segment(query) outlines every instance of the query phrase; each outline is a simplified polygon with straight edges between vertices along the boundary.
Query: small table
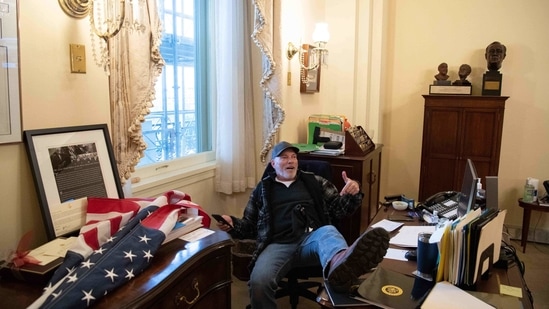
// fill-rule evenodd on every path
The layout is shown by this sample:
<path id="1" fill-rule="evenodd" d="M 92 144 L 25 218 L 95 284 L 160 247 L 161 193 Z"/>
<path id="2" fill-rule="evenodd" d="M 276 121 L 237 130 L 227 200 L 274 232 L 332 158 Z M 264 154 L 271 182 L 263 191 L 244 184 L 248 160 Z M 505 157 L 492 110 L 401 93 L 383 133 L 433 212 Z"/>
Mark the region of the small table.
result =
<path id="1" fill-rule="evenodd" d="M 524 202 L 522 198 L 518 199 L 519 206 L 523 208 L 523 221 L 522 228 L 521 245 L 523 248 L 523 253 L 525 253 L 527 242 L 529 228 L 531 215 L 531 211 L 533 210 L 545 212 L 549 212 L 549 206 L 544 206 L 540 205 L 538 201 L 532 202 Z"/>

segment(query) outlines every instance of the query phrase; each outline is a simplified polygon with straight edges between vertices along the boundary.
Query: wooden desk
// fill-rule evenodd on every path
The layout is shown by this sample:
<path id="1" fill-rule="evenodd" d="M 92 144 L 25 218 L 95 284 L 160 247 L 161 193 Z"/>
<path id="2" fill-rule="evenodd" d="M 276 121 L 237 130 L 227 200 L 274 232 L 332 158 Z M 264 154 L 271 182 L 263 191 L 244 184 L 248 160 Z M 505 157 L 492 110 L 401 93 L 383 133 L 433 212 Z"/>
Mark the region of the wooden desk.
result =
<path id="1" fill-rule="evenodd" d="M 110 293 L 95 304 L 93 308 L 212 308 L 231 308 L 231 256 L 230 249 L 233 243 L 229 235 L 221 230 L 196 242 L 190 243 L 177 239 L 162 246 L 155 255 L 153 260 L 147 269 L 131 281 Z M 19 281 L 8 281 L 0 278 L 0 308 L 26 308 L 41 295 L 43 286 Z"/>
<path id="2" fill-rule="evenodd" d="M 507 270 L 496 268 L 492 268 L 491 273 L 487 279 L 478 279 L 476 286 L 476 291 L 499 294 L 499 285 L 502 284 L 522 288 L 522 292 L 523 298 L 521 299 L 523 308 L 533 308 L 533 306 L 529 301 L 520 271 L 515 264 Z M 393 270 L 405 274 L 411 274 L 417 267 L 417 263 L 410 261 L 402 261 L 390 259 L 384 259 L 379 265 L 384 268 Z M 317 300 L 322 308 L 334 308 L 325 290 L 319 293 Z M 372 225 L 386 218 L 394 211 L 391 206 L 386 209 L 383 207 L 372 221 Z M 425 224 L 416 219 L 412 222 L 405 222 L 406 225 L 420 225 Z M 377 308 L 376 306 L 370 305 L 358 306 L 348 308 Z M 396 231 L 389 236 L 393 236 L 398 232 Z M 392 246 L 391 247 L 402 249 L 402 248 Z M 405 214 L 406 210 L 400 213 Z M 339 309 L 344 307 L 336 307 Z M 399 214 L 399 211 L 394 212 Z"/>
<path id="3" fill-rule="evenodd" d="M 379 208 L 379 202 L 380 182 L 381 174 L 382 144 L 377 144 L 374 150 L 364 155 L 350 155 L 332 156 L 320 155 L 312 153 L 298 153 L 298 159 L 321 160 L 326 161 L 330 163 L 332 171 L 333 183 L 340 191 L 345 185 L 341 176 L 342 171 L 346 171 L 348 177 L 361 183 L 361 190 L 365 195 L 362 201 L 362 205 L 352 216 L 344 217 L 338 225 L 338 228 L 349 244 L 351 243 L 362 234 L 370 224 L 372 220 L 377 213 Z"/>
<path id="4" fill-rule="evenodd" d="M 523 208 L 523 222 L 522 226 L 521 245 L 523 248 L 523 253 L 525 253 L 526 248 L 529 229 L 531 214 L 532 210 L 545 212 L 549 212 L 549 206 L 543 206 L 539 205 L 538 201 L 532 202 L 524 202 L 521 197 L 518 201 L 519 202 L 519 206 Z"/>

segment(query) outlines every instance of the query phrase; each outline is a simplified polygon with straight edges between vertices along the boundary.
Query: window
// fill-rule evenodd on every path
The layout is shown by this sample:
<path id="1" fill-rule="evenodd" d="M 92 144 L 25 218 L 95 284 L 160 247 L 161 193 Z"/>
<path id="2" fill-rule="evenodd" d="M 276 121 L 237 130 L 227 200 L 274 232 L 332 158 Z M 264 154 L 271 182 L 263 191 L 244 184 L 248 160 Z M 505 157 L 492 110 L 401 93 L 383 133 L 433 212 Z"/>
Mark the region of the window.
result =
<path id="1" fill-rule="evenodd" d="M 184 158 L 190 155 L 202 153 L 212 150 L 212 138 L 211 101 L 208 95 L 209 81 L 207 74 L 209 65 L 208 50 L 208 35 L 209 31 L 207 14 L 210 1 L 198 0 L 158 0 L 159 15 L 163 31 L 160 49 L 165 65 L 156 85 L 156 97 L 150 112 L 142 125 L 143 136 L 147 146 L 145 157 L 140 160 L 138 167 Z"/>

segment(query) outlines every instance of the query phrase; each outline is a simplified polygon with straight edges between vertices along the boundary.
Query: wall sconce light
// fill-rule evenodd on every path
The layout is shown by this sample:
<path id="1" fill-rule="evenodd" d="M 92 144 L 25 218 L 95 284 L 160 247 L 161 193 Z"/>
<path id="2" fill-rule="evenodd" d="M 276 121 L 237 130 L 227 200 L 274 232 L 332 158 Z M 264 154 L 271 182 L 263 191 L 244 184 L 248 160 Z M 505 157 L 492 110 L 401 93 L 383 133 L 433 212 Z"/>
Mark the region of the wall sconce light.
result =
<path id="1" fill-rule="evenodd" d="M 126 0 L 120 0 L 116 1 L 110 0 L 58 0 L 61 7 L 66 14 L 72 17 L 79 18 L 83 18 L 89 14 L 90 28 L 92 43 L 93 58 L 98 66 L 102 66 L 107 73 L 109 72 L 110 59 L 109 52 L 109 40 L 117 35 L 124 27 L 130 31 L 144 32 L 145 26 L 138 21 L 141 15 L 142 5 L 140 0 L 127 0 L 130 6 L 127 9 Z M 97 43 L 97 47 L 94 39 L 94 35 L 102 39 Z"/>
<path id="2" fill-rule="evenodd" d="M 86 16 L 89 12 L 91 4 L 90 5 L 91 0 L 58 0 L 59 4 L 64 12 L 68 15 L 75 18 L 82 18 Z"/>
<path id="3" fill-rule="evenodd" d="M 301 69 L 301 80 L 307 89 L 309 84 L 313 82 L 307 72 L 312 71 L 319 70 L 321 65 L 325 64 L 325 60 L 328 53 L 326 46 L 330 36 L 327 23 L 317 23 L 312 36 L 313 38 L 314 45 L 303 44 L 303 46 L 297 47 L 291 42 L 288 43 L 287 52 L 287 57 L 290 61 L 295 55 L 299 53 L 299 61 Z M 314 74 L 313 77 L 319 78 L 320 74 Z M 306 93 L 311 91 L 302 91 Z"/>

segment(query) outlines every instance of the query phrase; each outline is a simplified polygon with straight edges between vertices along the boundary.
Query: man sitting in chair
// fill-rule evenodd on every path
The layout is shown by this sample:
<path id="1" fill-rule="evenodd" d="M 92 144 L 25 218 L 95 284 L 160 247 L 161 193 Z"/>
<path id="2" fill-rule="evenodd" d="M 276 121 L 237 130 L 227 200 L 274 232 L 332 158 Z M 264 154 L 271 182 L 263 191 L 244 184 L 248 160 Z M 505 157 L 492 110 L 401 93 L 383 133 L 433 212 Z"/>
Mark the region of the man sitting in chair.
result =
<path id="1" fill-rule="evenodd" d="M 348 178 L 344 171 L 342 175 L 345 185 L 341 192 L 330 182 L 324 178 L 298 169 L 297 153 L 299 149 L 286 142 L 280 142 L 273 148 L 271 162 L 274 172 L 262 179 L 252 193 L 241 219 L 226 215 L 222 216 L 230 225 L 218 223 L 220 229 L 228 232 L 236 239 L 257 239 L 257 245 L 252 257 L 250 279 L 248 283 L 252 308 L 276 308 L 275 292 L 281 279 L 295 266 L 322 265 L 324 276 L 335 290 L 344 292 L 349 290 L 359 276 L 367 272 L 382 260 L 388 248 L 389 237 L 387 232 L 381 228 L 372 229 L 365 232 L 349 247 L 341 234 L 331 223 L 350 214 L 360 207 L 363 195 L 357 182 Z"/>

